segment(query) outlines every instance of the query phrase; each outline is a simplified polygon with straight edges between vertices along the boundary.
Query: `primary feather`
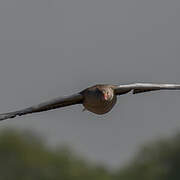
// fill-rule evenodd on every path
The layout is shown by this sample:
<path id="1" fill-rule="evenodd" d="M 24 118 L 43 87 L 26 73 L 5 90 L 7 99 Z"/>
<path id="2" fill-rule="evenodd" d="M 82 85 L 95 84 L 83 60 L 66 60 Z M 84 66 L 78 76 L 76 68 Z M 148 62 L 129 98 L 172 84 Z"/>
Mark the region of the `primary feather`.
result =
<path id="1" fill-rule="evenodd" d="M 180 90 L 180 84 L 161 84 L 145 83 L 133 83 L 135 84 L 121 85 L 116 87 L 115 89 L 115 93 L 118 95 L 124 94 L 128 92 L 133 91 L 133 94 L 141 93 L 150 91 L 161 90 Z"/>
<path id="2" fill-rule="evenodd" d="M 75 95 L 64 97 L 60 97 L 53 100 L 49 101 L 33 106 L 17 111 L 1 114 L 0 115 L 0 121 L 3 120 L 16 117 L 17 116 L 21 116 L 27 114 L 33 113 L 40 112 L 44 111 L 58 108 L 72 105 L 82 103 L 83 97 L 81 94 L 73 94 Z"/>

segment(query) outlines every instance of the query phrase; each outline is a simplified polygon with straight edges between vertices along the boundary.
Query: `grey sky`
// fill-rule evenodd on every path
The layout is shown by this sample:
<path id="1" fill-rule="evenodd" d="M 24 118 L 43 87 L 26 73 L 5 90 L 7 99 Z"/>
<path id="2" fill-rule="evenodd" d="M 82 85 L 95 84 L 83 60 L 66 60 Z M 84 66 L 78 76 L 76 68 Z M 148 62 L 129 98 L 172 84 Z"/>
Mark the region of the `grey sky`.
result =
<path id="1" fill-rule="evenodd" d="M 89 1 L 81 0 L 33 0 L 29 1 L 21 0 L 0 0 L 0 81 L 1 85 L 0 98 L 0 113 L 14 110 L 38 103 L 59 96 L 72 94 L 96 83 L 106 83 L 119 84 L 137 82 L 180 83 L 180 13 L 180 0 L 125 0 L 121 1 L 93 0 Z M 163 92 L 155 92 L 137 95 L 127 95 L 119 97 L 118 103 L 110 113 L 102 116 L 97 116 L 88 112 L 82 112 L 82 107 L 78 106 L 30 115 L 2 122 L 0 126 L 0 130 L 13 126 L 25 129 L 33 129 L 45 135 L 52 144 L 65 143 L 70 145 L 80 154 L 87 155 L 92 161 L 103 162 L 112 167 L 123 164 L 131 157 L 141 144 L 151 139 L 176 132 L 180 127 L 180 96 L 180 92 L 166 91 Z"/>

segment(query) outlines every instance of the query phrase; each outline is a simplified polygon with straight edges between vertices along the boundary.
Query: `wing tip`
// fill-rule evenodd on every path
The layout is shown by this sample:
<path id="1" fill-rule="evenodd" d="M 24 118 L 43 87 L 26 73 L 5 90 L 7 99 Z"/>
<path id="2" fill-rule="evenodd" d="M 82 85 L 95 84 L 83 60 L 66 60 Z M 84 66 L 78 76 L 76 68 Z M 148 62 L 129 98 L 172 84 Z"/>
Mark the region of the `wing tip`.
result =
<path id="1" fill-rule="evenodd" d="M 2 121 L 8 119 L 14 118 L 18 115 L 14 113 L 6 113 L 4 114 L 0 114 L 0 121 Z"/>

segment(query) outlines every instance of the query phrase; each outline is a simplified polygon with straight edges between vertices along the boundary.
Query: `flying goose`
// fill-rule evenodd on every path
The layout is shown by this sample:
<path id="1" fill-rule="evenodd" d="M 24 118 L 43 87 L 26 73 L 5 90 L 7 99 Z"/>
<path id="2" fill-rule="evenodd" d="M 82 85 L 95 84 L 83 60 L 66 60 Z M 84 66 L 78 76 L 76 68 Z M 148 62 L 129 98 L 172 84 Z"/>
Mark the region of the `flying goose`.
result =
<path id="1" fill-rule="evenodd" d="M 3 120 L 13 118 L 17 116 L 20 116 L 32 113 L 35 113 L 49 110 L 63 107 L 78 104 L 82 104 L 86 110 L 87 110 L 94 113 L 99 115 L 107 113 L 112 109 L 115 104 L 117 100 L 117 96 L 120 95 L 125 94 L 131 91 L 134 94 L 158 90 L 180 90 L 180 84 L 163 84 L 141 83 L 132 83 L 134 84 L 121 85 L 117 86 L 119 85 L 100 84 L 87 88 L 80 92 L 72 95 L 71 96 L 61 97 L 52 100 L 33 106 L 20 110 L 12 112 L 1 114 L 0 115 L 0 121 Z"/>

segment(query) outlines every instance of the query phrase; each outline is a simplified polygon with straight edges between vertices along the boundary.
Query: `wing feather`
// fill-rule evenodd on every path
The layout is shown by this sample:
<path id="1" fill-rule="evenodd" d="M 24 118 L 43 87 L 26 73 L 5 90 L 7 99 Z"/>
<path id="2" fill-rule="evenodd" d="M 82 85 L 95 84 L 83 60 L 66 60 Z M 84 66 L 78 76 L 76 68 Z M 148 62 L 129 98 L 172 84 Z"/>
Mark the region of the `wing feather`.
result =
<path id="1" fill-rule="evenodd" d="M 75 94 L 73 95 L 64 97 L 60 97 L 43 103 L 33 106 L 17 111 L 1 114 L 0 115 L 0 121 L 7 119 L 16 117 L 17 116 L 21 116 L 27 114 L 39 112 L 45 111 L 58 108 L 82 103 L 83 97 L 81 94 Z"/>
<path id="2" fill-rule="evenodd" d="M 141 93 L 146 92 L 158 90 L 180 90 L 180 84 L 160 84 L 144 83 L 133 83 L 135 84 L 121 85 L 116 87 L 115 90 L 115 94 L 118 95 L 124 94 L 129 92 L 132 91 L 133 91 L 133 94 Z"/>

